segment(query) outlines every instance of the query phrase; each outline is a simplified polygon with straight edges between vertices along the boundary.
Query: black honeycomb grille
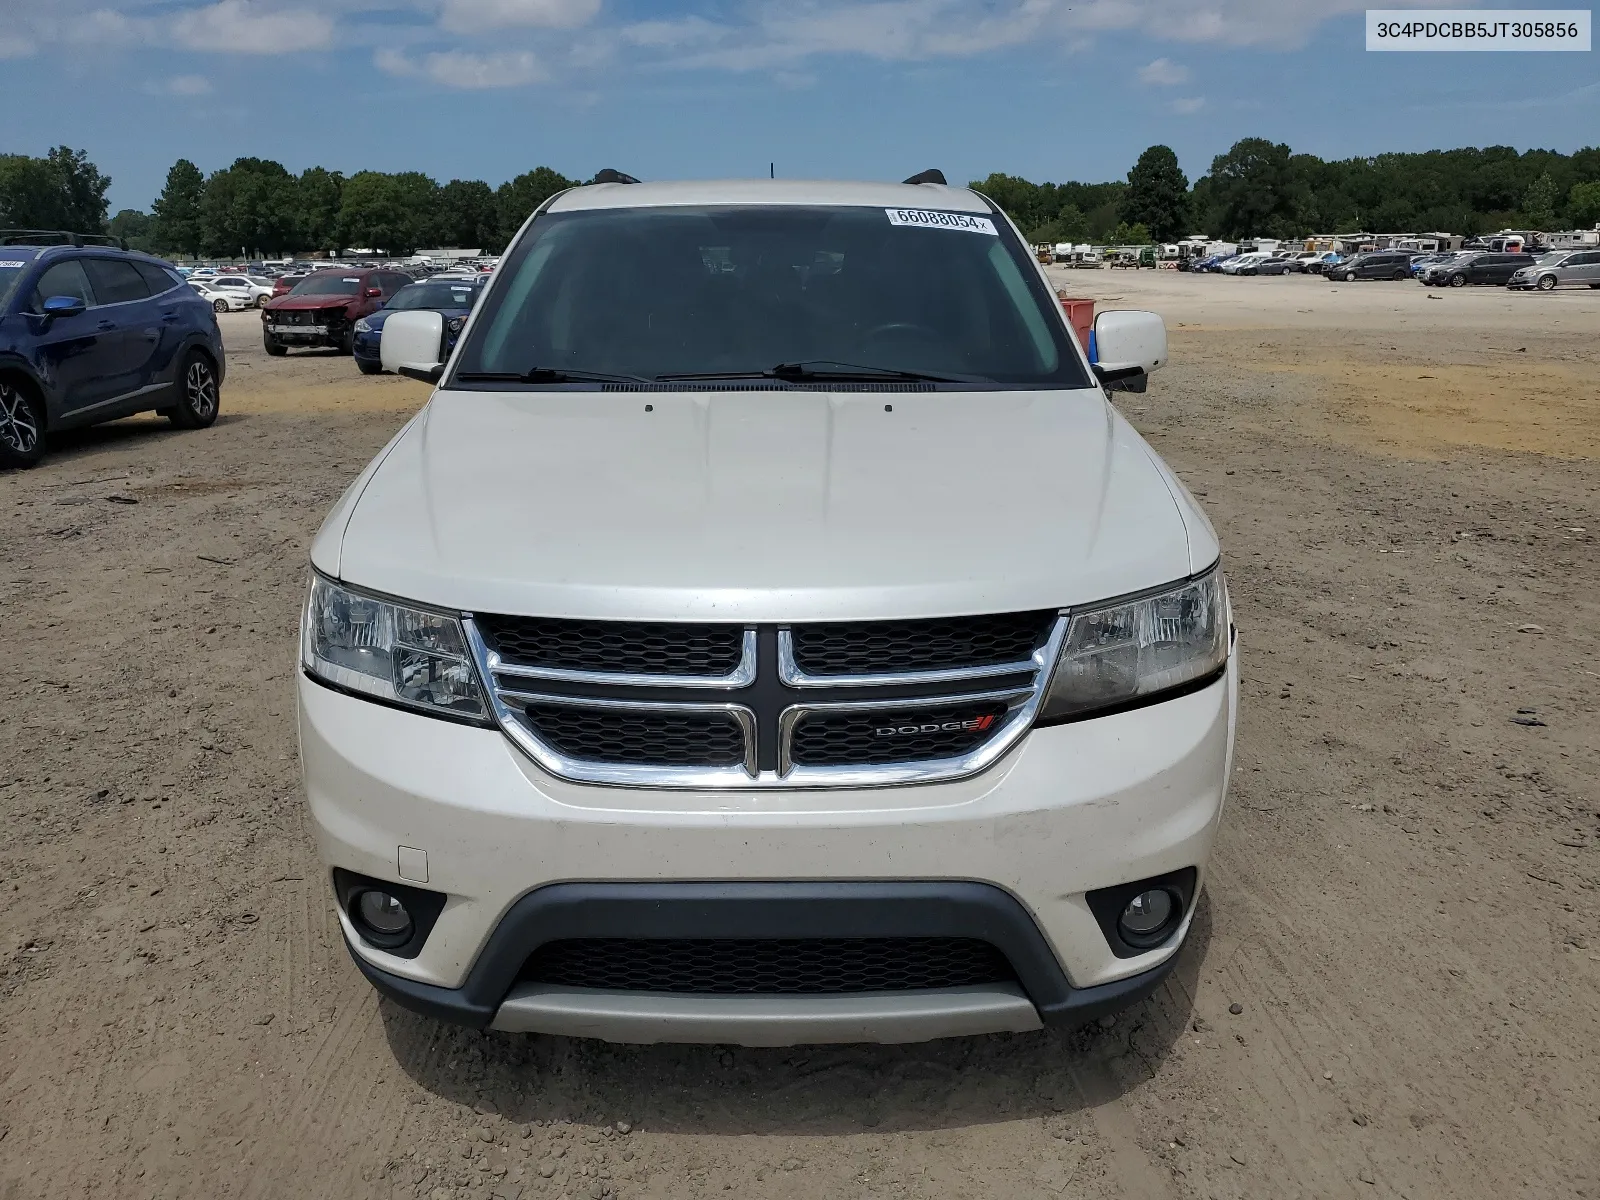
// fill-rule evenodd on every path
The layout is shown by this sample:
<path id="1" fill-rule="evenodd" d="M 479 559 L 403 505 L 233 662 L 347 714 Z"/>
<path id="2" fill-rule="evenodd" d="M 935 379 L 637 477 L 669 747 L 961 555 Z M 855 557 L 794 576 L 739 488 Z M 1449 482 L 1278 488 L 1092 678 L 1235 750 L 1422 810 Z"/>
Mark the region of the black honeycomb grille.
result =
<path id="1" fill-rule="evenodd" d="M 724 767 L 741 765 L 745 760 L 745 740 L 739 722 L 724 713 L 685 713 L 659 710 L 595 708 L 546 704 L 529 704 L 526 708 L 528 726 L 543 742 L 562 755 L 594 762 L 643 765 Z"/>
<path id="2" fill-rule="evenodd" d="M 808 674 L 821 676 L 916 671 L 996 665 L 1027 661 L 1036 647 L 1047 639 L 1055 614 L 1051 612 L 1030 612 L 958 618 L 891 622 L 834 623 L 797 626 L 792 630 L 795 664 Z"/>
<path id="3" fill-rule="evenodd" d="M 808 766 L 867 765 L 936 760 L 961 756 L 989 739 L 1003 723 L 1006 707 L 1002 704 L 987 704 L 889 710 L 877 712 L 815 712 L 801 717 L 794 730 L 790 751 L 792 763 Z"/>
<path id="4" fill-rule="evenodd" d="M 1015 975 L 1006 957 L 989 943 L 965 938 L 927 937 L 921 938 L 709 939 L 658 939 L 604 938 L 555 941 L 539 948 L 525 964 L 522 979 L 561 986 L 645 992 L 720 994 L 819 994 L 917 990 L 1014 981 Z"/>
<path id="5" fill-rule="evenodd" d="M 492 615 L 480 616 L 476 622 L 487 643 L 510 664 L 565 670 L 681 676 L 721 677 L 734 671 L 741 661 L 744 628 L 732 625 L 686 625 L 551 619 Z"/>

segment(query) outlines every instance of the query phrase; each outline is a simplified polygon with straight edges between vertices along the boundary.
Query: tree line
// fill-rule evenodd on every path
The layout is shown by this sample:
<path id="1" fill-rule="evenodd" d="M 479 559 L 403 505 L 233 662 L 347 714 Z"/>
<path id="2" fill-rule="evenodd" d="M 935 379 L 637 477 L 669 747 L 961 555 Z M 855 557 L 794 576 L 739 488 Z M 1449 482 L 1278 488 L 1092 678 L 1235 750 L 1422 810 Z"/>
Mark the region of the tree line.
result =
<path id="1" fill-rule="evenodd" d="M 1600 147 L 1568 154 L 1494 146 L 1326 161 L 1265 139 L 1246 138 L 1214 158 L 1208 173 L 1190 185 L 1170 147 L 1150 146 L 1121 181 L 1040 183 L 998 172 L 972 184 L 1007 211 L 1033 242 L 1168 242 L 1194 232 L 1233 240 L 1248 236 L 1299 237 L 1310 233 L 1443 231 L 1471 235 L 1509 227 L 1544 231 L 1600 224 Z M 296 175 L 275 161 L 244 157 L 208 176 L 186 158 L 175 162 L 149 212 L 126 208 L 107 220 L 109 180 L 83 152 L 60 145 L 41 158 L 0 154 L 0 226 L 113 233 L 138 248 L 172 256 L 231 257 L 361 249 L 399 254 L 430 246 L 502 250 L 528 216 L 548 197 L 579 182 L 542 165 L 494 188 L 482 181 L 454 179 L 442 184 L 422 172 L 358 172 L 348 176 L 318 166 Z"/>
<path id="2" fill-rule="evenodd" d="M 1471 236 L 1506 228 L 1544 231 L 1593 227 L 1600 222 L 1600 148 L 1588 147 L 1569 155 L 1547 150 L 1518 151 L 1510 147 L 1467 148 L 1326 161 L 1265 139 L 1247 138 L 1212 160 L 1210 171 L 1191 187 L 1170 147 L 1148 147 L 1122 182 L 1095 185 L 1035 183 L 999 173 L 972 184 L 1003 206 L 1033 241 L 1172 241 L 1193 232 L 1233 240 L 1250 236 L 1294 238 L 1314 233 L 1441 231 Z"/>
<path id="3" fill-rule="evenodd" d="M 387 173 L 364 170 L 348 176 L 316 166 L 295 175 L 275 161 L 243 157 L 206 178 L 188 159 L 175 163 L 149 214 L 117 214 L 128 225 L 140 225 L 138 239 L 157 251 L 195 256 L 278 255 L 289 252 L 354 248 L 396 254 L 427 247 L 479 248 L 497 254 L 531 213 L 550 196 L 577 183 L 547 167 L 538 167 L 494 188 L 482 181 L 455 179 L 443 184 L 420 172 Z"/>

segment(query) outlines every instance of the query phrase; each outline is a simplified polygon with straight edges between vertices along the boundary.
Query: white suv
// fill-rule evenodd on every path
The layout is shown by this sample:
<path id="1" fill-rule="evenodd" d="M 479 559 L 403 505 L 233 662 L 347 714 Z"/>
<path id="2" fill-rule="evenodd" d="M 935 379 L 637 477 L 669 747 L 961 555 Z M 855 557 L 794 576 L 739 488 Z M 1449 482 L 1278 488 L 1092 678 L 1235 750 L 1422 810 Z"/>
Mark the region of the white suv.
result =
<path id="1" fill-rule="evenodd" d="M 1188 929 L 1226 797 L 1238 678 L 1217 537 L 1192 496 L 1106 399 L 1165 363 L 1165 328 L 1152 313 L 1102 313 L 1091 367 L 1022 237 L 985 196 L 938 183 L 640 183 L 614 176 L 555 196 L 522 228 L 444 368 L 436 313 L 394 313 L 385 329 L 385 361 L 411 338 L 437 391 L 340 499 L 315 542 L 297 696 L 305 787 L 341 924 L 357 967 L 400 1005 L 475 1027 L 649 1041 L 763 1044 L 909 1040 L 1080 1023 L 1147 996 L 1169 972 Z"/>
<path id="2" fill-rule="evenodd" d="M 225 291 L 243 296 L 247 301 L 245 307 L 253 307 L 264 308 L 266 304 L 273 296 L 274 288 L 271 282 L 261 277 L 252 277 L 236 274 L 219 274 L 207 280 L 207 285 L 214 290 Z"/>

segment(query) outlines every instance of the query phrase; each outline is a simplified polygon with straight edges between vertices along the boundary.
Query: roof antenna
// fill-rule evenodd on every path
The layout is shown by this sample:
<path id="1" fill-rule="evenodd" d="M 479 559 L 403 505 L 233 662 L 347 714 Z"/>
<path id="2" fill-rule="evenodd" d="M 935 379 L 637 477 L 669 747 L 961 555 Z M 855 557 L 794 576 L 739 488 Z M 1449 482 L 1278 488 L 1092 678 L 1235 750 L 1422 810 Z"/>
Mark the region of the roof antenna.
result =
<path id="1" fill-rule="evenodd" d="M 775 180 L 775 161 L 769 163 L 769 178 Z"/>
<path id="2" fill-rule="evenodd" d="M 919 173 L 903 181 L 907 185 L 929 184 L 947 185 L 946 178 L 941 170 L 934 168 Z"/>

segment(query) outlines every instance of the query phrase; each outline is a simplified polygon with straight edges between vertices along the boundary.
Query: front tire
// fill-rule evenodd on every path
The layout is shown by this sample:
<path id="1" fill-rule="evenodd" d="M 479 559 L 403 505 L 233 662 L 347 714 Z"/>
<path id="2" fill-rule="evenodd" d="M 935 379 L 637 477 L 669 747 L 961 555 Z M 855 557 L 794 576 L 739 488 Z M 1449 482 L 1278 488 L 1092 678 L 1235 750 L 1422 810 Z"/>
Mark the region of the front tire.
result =
<path id="1" fill-rule="evenodd" d="M 29 386 L 13 380 L 0 380 L 0 467 L 27 468 L 34 466 L 43 458 L 45 447 L 45 410 L 42 401 Z"/>
<path id="2" fill-rule="evenodd" d="M 1466 286 L 1466 278 L 1462 275 L 1458 274 L 1452 276 L 1449 281 L 1449 286 L 1453 288 Z"/>
<path id="3" fill-rule="evenodd" d="M 213 302 L 212 306 L 214 311 L 219 314 L 227 313 L 229 310 L 229 304 L 224 300 L 219 299 Z"/>
<path id="4" fill-rule="evenodd" d="M 377 375 L 383 373 L 383 368 L 380 362 L 373 362 L 363 359 L 357 359 L 357 365 L 361 374 L 366 375 Z"/>
<path id="5" fill-rule="evenodd" d="M 1552 275 L 1543 275 L 1539 277 L 1536 285 L 1538 290 L 1545 291 L 1553 290 L 1557 283 L 1556 277 Z"/>
<path id="6" fill-rule="evenodd" d="M 1356 275 L 1352 270 L 1343 275 L 1343 281 L 1350 284 L 1356 280 Z"/>
<path id="7" fill-rule="evenodd" d="M 273 338 L 269 332 L 263 331 L 263 343 L 265 352 L 271 357 L 282 357 L 287 355 L 289 347 Z"/>
<path id="8" fill-rule="evenodd" d="M 192 430 L 210 427 L 216 420 L 220 404 L 220 389 L 214 365 L 209 356 L 200 351 L 192 351 L 185 359 L 176 384 L 175 404 L 164 411 L 173 425 L 179 428 Z"/>

